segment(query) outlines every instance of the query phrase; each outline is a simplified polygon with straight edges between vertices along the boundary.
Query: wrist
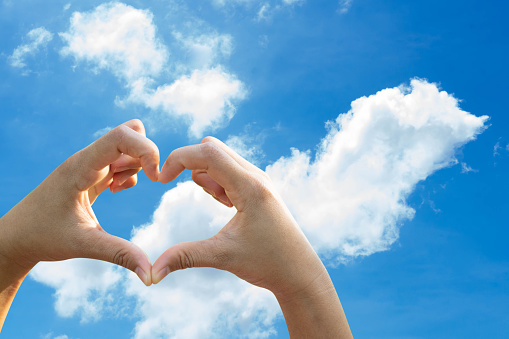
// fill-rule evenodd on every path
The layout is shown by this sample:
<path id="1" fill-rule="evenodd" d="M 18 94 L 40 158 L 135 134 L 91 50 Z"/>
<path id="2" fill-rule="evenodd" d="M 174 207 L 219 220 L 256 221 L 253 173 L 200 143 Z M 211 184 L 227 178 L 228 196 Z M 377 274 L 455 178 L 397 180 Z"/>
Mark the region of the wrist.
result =
<path id="1" fill-rule="evenodd" d="M 15 261 L 7 257 L 0 253 L 0 272 L 2 272 L 2 276 L 1 281 L 4 286 L 9 285 L 13 285 L 20 284 L 26 276 L 35 265 L 20 265 Z"/>
<path id="2" fill-rule="evenodd" d="M 327 272 L 324 267 L 324 273 L 320 275 L 305 288 L 291 295 L 281 293 L 275 295 L 285 318 L 291 339 L 310 338 L 346 338 L 351 339 L 352 335 L 340 301 L 333 284 Z"/>
<path id="3" fill-rule="evenodd" d="M 19 234 L 23 226 L 18 222 L 21 218 L 14 212 L 18 205 L 15 206 L 15 207 L 0 219 L 0 271 L 5 278 L 9 277 L 13 280 L 21 279 L 22 280 L 35 265 L 37 262 L 25 259 L 21 254 L 28 252 L 21 244 L 19 240 Z"/>
<path id="4" fill-rule="evenodd" d="M 336 292 L 333 284 L 323 264 L 321 268 L 318 272 L 314 272 L 314 276 L 300 286 L 292 286 L 292 288 L 288 288 L 275 291 L 272 291 L 280 304 L 283 304 L 309 300 L 317 300 L 325 296 L 336 295 Z"/>

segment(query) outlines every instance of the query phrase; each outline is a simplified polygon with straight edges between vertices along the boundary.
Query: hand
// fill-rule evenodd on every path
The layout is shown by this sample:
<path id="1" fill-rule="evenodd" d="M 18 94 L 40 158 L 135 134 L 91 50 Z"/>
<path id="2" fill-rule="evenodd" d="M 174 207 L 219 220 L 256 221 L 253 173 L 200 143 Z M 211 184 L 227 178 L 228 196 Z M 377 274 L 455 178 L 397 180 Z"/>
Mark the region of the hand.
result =
<path id="1" fill-rule="evenodd" d="M 152 282 L 158 284 L 169 272 L 194 267 L 211 267 L 229 271 L 250 283 L 270 290 L 274 293 L 280 304 L 286 319 L 291 336 L 330 338 L 351 337 L 348 325 L 333 285 L 325 268 L 279 196 L 266 173 L 249 163 L 217 139 L 206 137 L 201 144 L 181 148 L 172 152 L 167 159 L 160 173 L 159 181 L 165 183 L 175 179 L 186 168 L 192 170 L 192 179 L 217 200 L 230 207 L 234 206 L 237 210 L 236 214 L 214 237 L 204 240 L 180 243 L 168 249 L 157 259 L 152 268 Z"/>
<path id="2" fill-rule="evenodd" d="M 100 193 L 109 187 L 112 192 L 117 192 L 134 186 L 137 181 L 136 173 L 143 169 L 147 176 L 155 182 L 158 178 L 159 153 L 156 145 L 145 137 L 144 125 L 138 120 L 132 120 L 115 128 L 84 149 L 78 152 L 65 161 L 35 189 L 0 220 L 0 259 L 27 272 L 39 261 L 55 261 L 73 258 L 92 258 L 111 262 L 125 267 L 135 272 L 146 285 L 151 285 L 151 264 L 145 253 L 135 245 L 124 239 L 108 234 L 100 225 L 91 206 Z"/>

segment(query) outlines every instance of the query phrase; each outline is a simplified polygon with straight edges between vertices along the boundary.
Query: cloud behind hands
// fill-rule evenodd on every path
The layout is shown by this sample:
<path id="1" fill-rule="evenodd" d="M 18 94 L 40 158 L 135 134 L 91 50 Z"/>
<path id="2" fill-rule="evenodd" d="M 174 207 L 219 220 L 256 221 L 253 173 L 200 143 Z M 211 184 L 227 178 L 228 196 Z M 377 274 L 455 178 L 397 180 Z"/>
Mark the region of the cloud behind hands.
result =
<path id="1" fill-rule="evenodd" d="M 418 183 L 439 169 L 456 164 L 455 154 L 459 147 L 472 140 L 484 130 L 487 116 L 477 117 L 459 108 L 457 99 L 425 80 L 413 79 L 409 85 L 382 90 L 376 94 L 353 101 L 349 112 L 339 115 L 336 120 L 327 123 L 328 132 L 321 142 L 314 159 L 310 151 L 293 150 L 290 156 L 280 158 L 266 169 L 287 204 L 312 244 L 328 265 L 332 265 L 388 249 L 398 238 L 399 227 L 414 216 L 415 210 L 405 202 Z M 273 296 L 267 291 L 251 286 L 228 273 L 210 269 L 191 269 L 172 273 L 157 286 L 146 288 L 130 272 L 123 272 L 121 280 L 114 283 L 124 285 L 128 295 L 134 299 L 139 318 L 134 331 L 135 338 L 196 338 L 232 335 L 240 337 L 264 338 L 274 333 L 274 322 L 281 313 Z M 217 203 L 192 182 L 184 182 L 165 193 L 149 224 L 140 226 L 133 233 L 132 241 L 146 250 L 152 262 L 170 246 L 182 241 L 205 239 L 215 234 L 235 212 Z M 55 271 L 47 272 L 51 265 L 72 265 L 65 263 L 43 263 L 37 266 L 31 276 L 57 289 L 57 310 L 63 317 L 79 313 L 85 319 L 91 318 L 89 308 L 100 314 L 114 306 L 97 303 L 87 291 L 94 288 L 105 293 L 122 293 L 101 279 L 97 282 L 105 287 L 82 285 L 83 276 L 105 275 L 102 262 L 80 269 L 80 274 L 66 274 Z M 112 274 L 117 272 L 110 267 Z"/>
<path id="2" fill-rule="evenodd" d="M 246 92 L 243 83 L 232 74 L 228 73 L 219 63 L 222 58 L 230 55 L 232 46 L 231 37 L 227 35 L 211 34 L 185 37 L 179 32 L 174 32 L 174 37 L 191 58 L 192 62 L 171 75 L 169 66 L 170 52 L 158 36 L 151 11 L 141 10 L 121 3 L 113 2 L 100 5 L 90 12 L 76 12 L 71 16 L 69 31 L 60 34 L 66 45 L 61 51 L 62 56 L 74 57 L 77 63 L 85 63 L 97 72 L 103 70 L 113 73 L 125 86 L 129 93 L 127 98 L 115 100 L 121 106 L 134 103 L 142 105 L 152 111 L 152 118 L 157 117 L 163 120 L 181 118 L 190 125 L 189 136 L 200 138 L 206 130 L 212 130 L 226 125 L 235 113 L 235 103 L 244 99 Z M 163 77 L 175 78 L 172 83 L 157 85 Z M 179 60 L 171 60 L 175 65 Z"/>
<path id="3" fill-rule="evenodd" d="M 293 149 L 291 157 L 282 157 L 266 170 L 312 244 L 319 253 L 335 262 L 342 261 L 361 255 L 366 255 L 385 250 L 398 239 L 399 229 L 403 222 L 413 218 L 415 210 L 406 203 L 406 199 L 414 189 L 416 184 L 442 168 L 456 164 L 455 152 L 459 147 L 472 140 L 484 130 L 487 116 L 477 117 L 460 109 L 457 99 L 424 80 L 413 79 L 409 87 L 403 86 L 380 91 L 374 95 L 360 98 L 352 102 L 350 112 L 339 115 L 336 120 L 327 124 L 329 131 L 319 146 L 315 159 L 311 161 L 311 153 Z"/>

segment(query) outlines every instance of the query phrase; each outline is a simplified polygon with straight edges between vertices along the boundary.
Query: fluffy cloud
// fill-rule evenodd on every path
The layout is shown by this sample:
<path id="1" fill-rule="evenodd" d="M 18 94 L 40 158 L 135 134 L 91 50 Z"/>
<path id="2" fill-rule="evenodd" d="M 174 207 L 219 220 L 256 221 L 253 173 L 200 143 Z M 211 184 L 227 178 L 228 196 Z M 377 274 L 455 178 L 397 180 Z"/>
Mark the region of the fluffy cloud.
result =
<path id="1" fill-rule="evenodd" d="M 168 52 L 164 45 L 156 38 L 156 29 L 152 21 L 153 17 L 151 12 L 134 8 L 121 3 L 107 3 L 97 7 L 94 11 L 86 13 L 74 12 L 71 18 L 69 32 L 59 34 L 67 45 L 60 52 L 66 56 L 72 56 L 78 61 L 88 62 L 99 69 L 104 69 L 112 72 L 117 76 L 129 81 L 135 80 L 145 76 L 156 76 L 160 73 L 168 58 Z"/>
<path id="2" fill-rule="evenodd" d="M 157 86 L 156 78 L 169 74 L 169 53 L 167 48 L 157 37 L 152 13 L 147 10 L 140 10 L 121 3 L 112 2 L 98 6 L 93 11 L 84 13 L 76 12 L 72 15 L 69 31 L 60 34 L 66 45 L 60 52 L 65 56 L 74 57 L 77 62 L 84 62 L 92 66 L 96 71 L 103 70 L 109 71 L 123 81 L 129 92 L 127 98 L 115 100 L 121 106 L 134 103 L 143 105 L 153 111 L 152 117 L 162 117 L 166 120 L 183 116 L 190 126 L 189 135 L 198 138 L 208 129 L 213 130 L 229 122 L 235 113 L 235 103 L 245 97 L 244 85 L 233 75 L 228 73 L 219 64 L 220 59 L 230 56 L 232 49 L 232 36 L 213 33 L 185 36 L 178 32 L 174 32 L 173 36 L 184 51 L 186 63 L 179 63 L 177 59 L 173 61 L 179 70 L 181 74 L 174 74 L 175 81 Z"/>
<path id="3" fill-rule="evenodd" d="M 128 294 L 137 299 L 137 308 L 142 312 L 141 319 L 136 325 L 134 338 L 213 338 L 234 337 L 263 338 L 275 332 L 272 325 L 280 311 L 279 307 L 273 295 L 266 290 L 250 285 L 229 273 L 213 269 L 197 268 L 173 273 L 159 284 L 148 289 L 142 286 L 133 278 L 127 289 Z M 149 256 L 153 261 L 169 247 L 180 242 L 208 238 L 218 232 L 233 215 L 235 211 L 227 208 L 218 203 L 192 182 L 184 182 L 165 194 L 153 217 L 153 222 L 137 230 L 132 241 L 141 247 L 148 249 Z"/>
<path id="4" fill-rule="evenodd" d="M 9 62 L 11 66 L 17 68 L 21 68 L 21 69 L 26 67 L 25 59 L 27 56 L 36 54 L 40 49 L 45 47 L 53 38 L 53 34 L 47 30 L 43 27 L 39 27 L 30 31 L 27 36 L 28 43 L 20 45 L 14 50 L 12 54 L 9 58 Z"/>
<path id="5" fill-rule="evenodd" d="M 113 307 L 118 309 L 119 303 L 113 296 L 115 289 L 121 281 L 123 275 L 111 264 L 100 261 L 85 259 L 75 259 L 71 260 L 58 262 L 46 262 L 40 263 L 31 271 L 30 275 L 34 280 L 49 286 L 56 290 L 55 297 L 55 309 L 60 316 L 65 317 L 80 316 L 82 322 L 95 321 L 101 318 L 104 311 Z"/>
<path id="6" fill-rule="evenodd" d="M 339 115 L 336 121 L 328 123 L 329 133 L 322 141 L 315 160 L 311 161 L 311 154 L 294 149 L 291 156 L 282 158 L 266 169 L 312 244 L 322 255 L 340 261 L 353 257 L 385 250 L 397 239 L 401 223 L 412 218 L 416 210 L 407 205 L 406 199 L 419 181 L 424 180 L 435 171 L 457 163 L 454 154 L 458 147 L 474 139 L 483 129 L 487 116 L 477 117 L 461 110 L 456 99 L 444 91 L 439 91 L 436 85 L 422 80 L 413 79 L 409 88 L 401 87 L 383 90 L 372 96 L 359 98 L 353 102 L 348 113 Z"/>
<path id="7" fill-rule="evenodd" d="M 454 156 L 459 147 L 472 140 L 483 131 L 487 117 L 477 117 L 460 109 L 456 99 L 433 84 L 422 80 L 412 80 L 410 86 L 385 89 L 371 96 L 354 100 L 350 112 L 339 115 L 335 121 L 328 123 L 329 131 L 322 141 L 313 161 L 311 153 L 293 149 L 291 156 L 281 158 L 266 169 L 312 244 L 329 265 L 357 256 L 370 254 L 387 249 L 398 237 L 398 229 L 404 221 L 412 218 L 415 212 L 405 201 L 416 185 L 439 169 L 458 163 Z M 145 288 L 134 275 L 124 272 L 120 282 L 123 292 L 135 300 L 139 316 L 134 333 L 135 338 L 191 338 L 242 337 L 261 338 L 270 336 L 275 330 L 273 324 L 281 312 L 273 295 L 267 291 L 247 284 L 229 273 L 211 269 L 202 268 L 173 272 L 157 286 Z M 152 261 L 172 245 L 183 241 L 204 239 L 214 235 L 236 212 L 216 202 L 192 182 L 184 182 L 165 193 L 149 224 L 140 227 L 134 231 L 132 241 L 146 250 Z M 69 303 L 67 312 L 58 312 L 69 315 L 90 308 L 97 312 L 101 307 L 93 308 L 103 295 L 107 296 L 118 281 L 117 272 L 109 265 L 104 272 L 98 265 L 93 270 L 65 263 L 48 263 L 56 268 L 51 271 L 36 273 L 31 276 L 57 289 L 57 305 Z M 114 274 L 109 285 L 105 282 L 107 274 Z"/>
<path id="8" fill-rule="evenodd" d="M 153 110 L 158 110 L 171 115 L 183 116 L 190 122 L 189 134 L 197 138 L 201 137 L 206 129 L 213 130 L 223 125 L 232 118 L 235 113 L 234 101 L 243 99 L 246 93 L 243 85 L 239 80 L 218 68 L 206 70 L 196 70 L 189 76 L 183 76 L 170 85 L 163 85 L 154 90 L 149 87 L 146 79 L 141 79 L 132 84 L 131 93 L 126 102 L 141 103 Z"/>

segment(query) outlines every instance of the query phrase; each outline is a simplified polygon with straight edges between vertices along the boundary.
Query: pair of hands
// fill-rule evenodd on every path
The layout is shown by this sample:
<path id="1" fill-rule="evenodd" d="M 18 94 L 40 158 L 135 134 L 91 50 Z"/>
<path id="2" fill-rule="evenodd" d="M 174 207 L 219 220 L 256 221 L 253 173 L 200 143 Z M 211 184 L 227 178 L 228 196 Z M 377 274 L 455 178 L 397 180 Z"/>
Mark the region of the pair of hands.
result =
<path id="1" fill-rule="evenodd" d="M 211 267 L 228 271 L 250 283 L 272 291 L 280 303 L 291 338 L 352 338 L 351 333 L 340 302 L 328 273 L 274 188 L 268 176 L 217 139 L 206 137 L 201 144 L 182 147 L 172 152 L 159 173 L 159 153 L 155 144 L 146 137 L 142 122 L 132 120 L 112 130 L 65 161 L 25 198 L 0 219 L 0 331 L 11 303 L 25 276 L 39 261 L 54 261 L 75 258 L 89 258 L 103 260 L 123 266 L 136 273 L 147 286 L 160 281 L 172 271 L 194 267 Z M 185 169 L 191 170 L 193 181 L 220 202 L 237 210 L 235 216 L 213 237 L 203 240 L 180 243 L 168 249 L 152 265 L 148 257 L 139 247 L 124 239 L 108 234 L 100 225 L 91 206 L 100 194 L 109 187 L 113 193 L 132 187 L 137 183 L 137 174 L 142 168 L 150 180 L 166 183 L 176 178 Z"/>
<path id="2" fill-rule="evenodd" d="M 136 273 L 147 286 L 160 281 L 170 272 L 191 267 L 212 267 L 228 271 L 253 284 L 268 289 L 284 298 L 289 298 L 303 290 L 320 276 L 326 273 L 319 259 L 272 186 L 269 178 L 264 172 L 245 160 L 217 139 L 206 137 L 201 144 L 184 147 L 172 152 L 159 173 L 159 153 L 155 144 L 146 137 L 141 121 L 132 120 L 112 130 L 90 145 L 69 158 L 44 180 L 39 186 L 2 218 L 0 244 L 0 255 L 27 272 L 39 261 L 54 261 L 82 257 L 108 261 L 127 268 Z M 186 168 L 192 170 L 192 179 L 221 203 L 237 209 L 236 215 L 216 236 L 205 240 L 182 243 L 171 247 L 158 258 L 153 266 L 144 252 L 131 242 L 109 234 L 101 227 L 91 206 L 98 196 L 109 187 L 113 193 L 132 187 L 137 183 L 137 174 L 142 168 L 150 180 L 166 183 L 172 181 Z"/>

